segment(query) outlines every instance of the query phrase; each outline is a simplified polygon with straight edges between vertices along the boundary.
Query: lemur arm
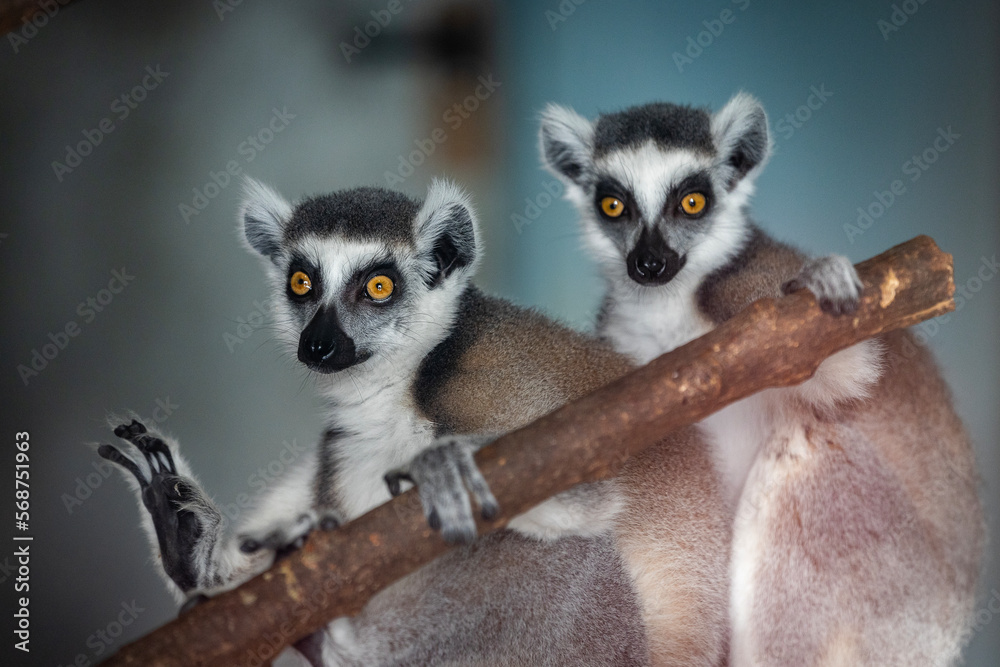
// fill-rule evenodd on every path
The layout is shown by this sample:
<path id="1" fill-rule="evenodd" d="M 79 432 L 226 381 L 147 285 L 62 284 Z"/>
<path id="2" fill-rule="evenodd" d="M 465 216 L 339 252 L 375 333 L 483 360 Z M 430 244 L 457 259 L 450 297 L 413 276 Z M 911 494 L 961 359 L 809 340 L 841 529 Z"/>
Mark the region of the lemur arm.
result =
<path id="1" fill-rule="evenodd" d="M 859 305 L 863 286 L 853 266 L 847 258 L 839 255 L 829 255 L 811 259 L 796 249 L 773 239 L 756 226 L 751 226 L 751 236 L 741 251 L 727 266 L 706 277 L 697 293 L 700 310 L 718 324 L 728 319 L 756 300 L 767 297 L 778 297 L 804 287 L 811 291 L 824 311 L 833 315 L 846 315 L 854 312 Z M 881 376 L 883 347 L 879 340 L 868 340 L 836 353 L 822 363 L 812 378 L 799 385 L 782 389 L 790 397 L 820 409 L 829 410 L 842 403 L 866 398 L 874 385 Z"/>
<path id="2" fill-rule="evenodd" d="M 852 313 L 857 308 L 862 286 L 853 265 L 844 256 L 832 255 L 811 259 L 796 249 L 772 238 L 753 224 L 750 235 L 741 251 L 727 264 L 706 277 L 696 293 L 700 310 L 717 324 L 725 321 L 755 301 L 767 297 L 777 297 L 805 287 L 814 293 L 823 310 L 836 314 Z"/>

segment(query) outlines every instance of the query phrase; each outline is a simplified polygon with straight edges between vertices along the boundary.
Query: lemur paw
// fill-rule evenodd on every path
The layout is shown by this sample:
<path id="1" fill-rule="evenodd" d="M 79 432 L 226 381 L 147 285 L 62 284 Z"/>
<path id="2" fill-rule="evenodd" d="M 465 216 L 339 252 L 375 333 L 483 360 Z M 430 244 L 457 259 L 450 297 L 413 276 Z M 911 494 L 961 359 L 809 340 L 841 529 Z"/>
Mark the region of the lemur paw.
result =
<path id="1" fill-rule="evenodd" d="M 854 267 L 847 258 L 839 255 L 831 255 L 810 260 L 804 264 L 797 277 L 782 285 L 782 294 L 788 294 L 802 288 L 810 289 L 823 311 L 835 315 L 852 314 L 857 310 L 863 289 L 863 285 Z"/>
<path id="2" fill-rule="evenodd" d="M 238 539 L 241 551 L 248 554 L 263 550 L 275 551 L 277 560 L 302 547 L 307 537 L 316 527 L 318 523 L 318 516 L 312 512 L 302 513 L 292 524 L 284 524 L 259 530 L 251 530 L 239 535 Z"/>
<path id="3" fill-rule="evenodd" d="M 341 516 L 333 510 L 308 511 L 298 516 L 292 524 L 274 524 L 266 527 L 246 529 L 238 537 L 241 552 L 250 554 L 263 550 L 275 551 L 276 560 L 284 557 L 303 546 L 308 535 L 317 528 L 324 531 L 336 529 L 343 523 Z"/>
<path id="4" fill-rule="evenodd" d="M 392 496 L 401 493 L 400 482 L 406 480 L 415 484 L 426 516 L 432 529 L 440 530 L 445 541 L 468 543 L 475 539 L 477 532 L 469 498 L 469 492 L 475 498 L 483 518 L 489 520 L 498 515 L 499 507 L 486 482 L 475 463 L 473 456 L 479 447 L 472 439 L 447 437 L 420 453 L 406 466 L 391 471 L 384 476 Z"/>
<path id="5" fill-rule="evenodd" d="M 99 455 L 129 472 L 138 481 L 141 500 L 151 515 L 165 571 L 182 591 L 189 591 L 198 585 L 198 570 L 195 560 L 195 549 L 202 536 L 221 522 L 221 516 L 195 481 L 179 474 L 170 447 L 157 435 L 149 433 L 143 424 L 133 419 L 131 423 L 117 426 L 114 430 L 115 435 L 132 444 L 141 455 L 145 468 L 134 458 L 115 446 L 103 443 L 98 449 Z"/>

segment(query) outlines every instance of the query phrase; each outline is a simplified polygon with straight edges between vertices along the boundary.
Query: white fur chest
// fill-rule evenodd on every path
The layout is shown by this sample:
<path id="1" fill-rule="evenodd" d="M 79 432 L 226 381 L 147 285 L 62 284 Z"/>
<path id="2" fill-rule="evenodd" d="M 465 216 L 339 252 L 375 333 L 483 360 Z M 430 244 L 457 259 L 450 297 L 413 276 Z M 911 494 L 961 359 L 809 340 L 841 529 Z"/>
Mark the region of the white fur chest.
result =
<path id="1" fill-rule="evenodd" d="M 632 292 L 628 297 L 613 300 L 600 333 L 611 341 L 616 350 L 628 355 L 640 363 L 647 363 L 660 355 L 675 349 L 713 329 L 714 325 L 697 307 L 694 290 L 677 285 L 674 289 L 660 291 L 648 290 Z M 737 402 L 701 422 L 702 431 L 709 439 L 715 466 L 722 478 L 724 494 L 731 507 L 735 507 L 748 472 L 761 445 L 773 429 L 773 414 L 767 392 Z"/>
<path id="2" fill-rule="evenodd" d="M 678 290 L 662 291 L 647 290 L 632 293 L 628 297 L 614 300 L 599 333 L 610 341 L 616 350 L 643 364 L 700 336 L 712 329 L 712 323 L 703 316 L 697 307 L 693 290 Z"/>
<path id="3" fill-rule="evenodd" d="M 408 394 L 397 385 L 383 390 L 355 404 L 337 406 L 334 426 L 345 433 L 333 444 L 338 464 L 335 486 L 348 519 L 352 519 L 391 499 L 383 476 L 392 469 L 407 463 L 431 444 L 434 438 L 433 425 L 417 413 Z"/>

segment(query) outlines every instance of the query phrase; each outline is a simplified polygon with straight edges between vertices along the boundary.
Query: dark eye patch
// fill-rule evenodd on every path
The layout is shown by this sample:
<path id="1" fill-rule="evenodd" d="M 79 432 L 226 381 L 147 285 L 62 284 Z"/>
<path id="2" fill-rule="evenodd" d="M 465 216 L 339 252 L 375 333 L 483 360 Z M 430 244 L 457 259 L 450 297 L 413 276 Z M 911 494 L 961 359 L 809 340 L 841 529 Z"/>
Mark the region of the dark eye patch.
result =
<path id="1" fill-rule="evenodd" d="M 671 217 L 681 215 L 695 219 L 703 217 L 711 211 L 714 203 L 714 191 L 711 179 L 707 172 L 699 171 L 686 177 L 670 189 L 664 208 L 664 215 Z M 685 196 L 694 192 L 699 192 L 705 196 L 706 204 L 701 212 L 693 216 L 689 216 L 680 212 L 681 202 Z"/>
<path id="2" fill-rule="evenodd" d="M 320 299 L 323 293 L 323 284 L 320 269 L 303 256 L 299 255 L 294 255 L 286 271 L 286 294 L 291 301 L 300 302 L 307 300 Z M 291 285 L 290 280 L 293 274 L 298 271 L 302 271 L 308 276 L 311 282 L 312 288 L 306 295 L 297 295 L 291 289 Z"/>
<path id="3" fill-rule="evenodd" d="M 365 296 L 365 290 L 368 280 L 377 275 L 386 275 L 394 282 L 394 299 L 398 299 L 401 293 L 402 284 L 401 273 L 394 261 L 387 259 L 383 259 L 367 264 L 353 273 L 346 288 L 360 299 Z"/>
<path id="4" fill-rule="evenodd" d="M 621 221 L 633 219 L 638 215 L 638 208 L 630 190 L 613 177 L 607 176 L 600 176 L 594 185 L 594 207 L 601 215 L 602 219 L 608 220 L 601 212 L 601 200 L 607 197 L 617 198 L 625 204 L 625 211 L 620 217 L 609 221 Z"/>

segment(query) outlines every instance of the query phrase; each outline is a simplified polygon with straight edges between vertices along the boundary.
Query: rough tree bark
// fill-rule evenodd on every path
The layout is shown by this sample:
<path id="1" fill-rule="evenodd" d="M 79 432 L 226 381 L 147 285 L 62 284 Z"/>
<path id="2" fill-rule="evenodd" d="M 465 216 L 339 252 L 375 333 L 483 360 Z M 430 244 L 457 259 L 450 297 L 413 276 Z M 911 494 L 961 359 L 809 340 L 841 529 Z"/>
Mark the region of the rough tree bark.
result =
<path id="1" fill-rule="evenodd" d="M 792 385 L 808 379 L 826 356 L 878 334 L 911 325 L 953 310 L 952 257 L 938 249 L 933 240 L 923 235 L 856 266 L 865 286 L 862 304 L 854 316 L 834 317 L 821 312 L 808 292 L 758 301 L 719 328 L 612 383 L 504 437 L 478 454 L 477 459 L 503 511 L 501 518 L 480 524 L 481 531 L 499 529 L 512 517 L 576 484 L 613 475 L 625 460 L 675 428 L 701 420 L 722 407 L 765 388 Z M 356 613 L 377 592 L 450 548 L 428 529 L 415 494 L 411 491 L 333 532 L 312 535 L 304 548 L 241 587 L 212 599 L 122 650 L 105 664 L 156 666 L 245 664 L 253 653 L 265 663 L 284 647 L 326 624 L 334 617 Z"/>

